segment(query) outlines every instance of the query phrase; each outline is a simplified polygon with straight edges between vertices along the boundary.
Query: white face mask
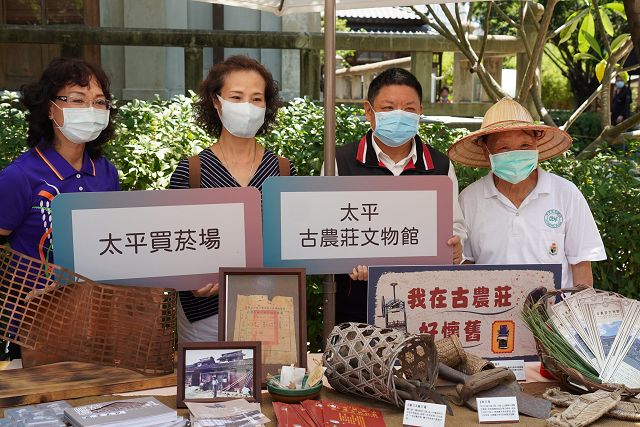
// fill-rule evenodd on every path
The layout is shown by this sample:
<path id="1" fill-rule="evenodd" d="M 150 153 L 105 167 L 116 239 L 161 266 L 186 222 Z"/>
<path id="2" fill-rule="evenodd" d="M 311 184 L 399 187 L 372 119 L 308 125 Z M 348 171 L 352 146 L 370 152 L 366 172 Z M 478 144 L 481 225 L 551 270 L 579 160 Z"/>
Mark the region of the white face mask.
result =
<path id="1" fill-rule="evenodd" d="M 109 122 L 109 109 L 97 109 L 90 107 L 88 108 L 62 108 L 64 120 L 63 126 L 60 126 L 53 120 L 56 126 L 67 139 L 76 144 L 83 144 L 95 140 L 107 126 Z M 56 107 L 61 108 L 54 103 Z"/>
<path id="2" fill-rule="evenodd" d="M 236 103 L 224 100 L 219 94 L 218 98 L 221 103 L 221 108 L 220 117 L 223 125 L 228 132 L 237 137 L 242 138 L 253 138 L 264 123 L 266 108 L 258 107 L 248 102 L 240 103 Z"/>

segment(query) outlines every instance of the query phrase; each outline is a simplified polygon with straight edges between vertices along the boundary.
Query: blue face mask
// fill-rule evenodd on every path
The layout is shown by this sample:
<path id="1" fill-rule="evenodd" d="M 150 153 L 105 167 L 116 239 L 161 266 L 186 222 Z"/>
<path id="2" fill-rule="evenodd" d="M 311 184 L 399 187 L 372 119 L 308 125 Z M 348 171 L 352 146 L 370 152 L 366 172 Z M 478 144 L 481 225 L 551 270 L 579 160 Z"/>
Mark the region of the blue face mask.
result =
<path id="1" fill-rule="evenodd" d="M 417 114 L 408 112 L 401 110 L 395 110 L 387 112 L 375 112 L 376 127 L 372 134 L 389 147 L 398 147 L 409 141 L 417 134 L 420 116 Z"/>
<path id="2" fill-rule="evenodd" d="M 516 184 L 524 180 L 536 169 L 538 162 L 538 150 L 515 150 L 497 154 L 489 154 L 490 161 L 493 173 L 500 178 L 513 184 Z"/>

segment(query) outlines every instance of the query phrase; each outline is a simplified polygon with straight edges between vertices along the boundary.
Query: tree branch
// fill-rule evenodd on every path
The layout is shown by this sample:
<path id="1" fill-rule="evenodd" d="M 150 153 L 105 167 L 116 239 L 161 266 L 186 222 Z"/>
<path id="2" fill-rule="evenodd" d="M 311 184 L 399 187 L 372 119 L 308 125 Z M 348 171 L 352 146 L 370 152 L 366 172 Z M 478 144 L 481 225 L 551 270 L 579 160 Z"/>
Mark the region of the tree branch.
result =
<path id="1" fill-rule="evenodd" d="M 498 4 L 493 1 L 490 3 L 493 3 L 495 7 L 496 12 L 500 15 L 500 17 L 516 29 L 518 28 L 518 27 L 517 23 L 510 18 L 500 7 Z"/>
<path id="2" fill-rule="evenodd" d="M 636 113 L 621 123 L 613 127 L 610 126 L 610 121 L 609 86 L 611 78 L 612 70 L 617 62 L 628 53 L 632 46 L 631 41 L 628 41 L 610 57 L 605 70 L 605 76 L 602 83 L 598 87 L 591 95 L 571 116 L 561 128 L 566 131 L 575 121 L 580 114 L 601 94 L 603 98 L 603 118 L 605 125 L 604 129 L 597 138 L 578 154 L 578 159 L 591 157 L 599 146 L 616 138 L 623 132 L 634 126 L 640 122 L 640 113 Z"/>
<path id="3" fill-rule="evenodd" d="M 465 38 L 467 37 L 467 32 L 468 34 L 467 27 L 466 29 L 462 22 L 460 13 L 459 4 L 457 1 L 454 5 L 455 15 L 457 24 Z"/>
<path id="4" fill-rule="evenodd" d="M 584 101 L 574 112 L 565 123 L 564 125 L 560 126 L 560 129 L 567 131 L 571 125 L 573 125 L 577 119 L 589 106 L 596 99 L 600 93 L 602 89 L 602 83 L 589 97 L 589 98 Z"/>
<path id="5" fill-rule="evenodd" d="M 619 74 L 622 72 L 628 72 L 633 71 L 637 69 L 640 69 L 640 64 L 635 64 L 637 65 L 628 66 L 630 67 L 623 68 L 616 73 Z"/>
<path id="6" fill-rule="evenodd" d="M 489 22 L 491 14 L 493 2 L 489 2 L 485 16 L 485 20 L 483 30 L 483 37 L 480 51 L 478 57 L 478 62 L 482 62 L 488 38 L 489 28 Z"/>
<path id="7" fill-rule="evenodd" d="M 581 73 L 582 69 L 580 68 L 579 64 L 573 61 L 573 56 L 571 52 L 566 45 L 557 45 L 561 58 L 568 70 L 567 78 L 572 74 L 577 74 Z"/>
<path id="8" fill-rule="evenodd" d="M 455 34 L 450 31 L 445 24 L 436 14 L 432 6 L 431 5 L 427 5 L 430 14 L 438 25 L 442 31 L 441 36 L 444 32 L 449 35 L 449 39 L 453 41 L 460 49 L 463 46 L 460 44 L 457 32 L 455 32 L 455 27 L 454 30 Z"/>
<path id="9" fill-rule="evenodd" d="M 431 21 L 427 15 L 417 9 L 413 6 L 410 6 L 410 9 L 417 15 L 428 25 L 435 29 L 440 35 L 457 44 L 455 37 L 445 28 L 441 27 L 440 25 L 435 23 Z"/>
<path id="10" fill-rule="evenodd" d="M 496 101 L 508 95 L 506 93 L 486 69 L 476 54 L 467 37 L 465 31 L 465 37 L 460 40 L 460 42 L 463 46 L 462 51 L 469 60 L 471 64 L 471 68 L 472 72 L 476 72 L 480 81 L 488 96 L 495 101 Z M 445 14 L 451 19 L 451 14 L 445 6 L 441 6 Z"/>
<path id="11" fill-rule="evenodd" d="M 477 74 L 488 96 L 492 98 L 495 103 L 502 98 L 508 96 L 508 95 L 493 78 L 486 70 L 481 62 L 480 64 L 477 64 L 478 70 Z"/>
<path id="12" fill-rule="evenodd" d="M 560 59 L 555 56 L 556 55 L 552 53 L 550 49 L 548 49 L 545 45 L 544 52 L 565 77 L 567 76 L 568 72 L 566 68 L 566 64 L 562 64 Z"/>
<path id="13" fill-rule="evenodd" d="M 559 0 L 549 0 L 540 25 L 529 64 L 528 64 L 518 96 L 518 100 L 522 105 L 526 105 L 527 98 L 535 76 L 535 72 L 538 66 L 546 40 L 546 33 L 552 18 L 554 9 Z"/>
<path id="14" fill-rule="evenodd" d="M 525 29 L 524 24 L 526 16 L 528 9 L 528 2 L 522 1 L 520 8 L 520 25 L 518 29 L 519 34 L 523 43 L 528 58 L 531 59 L 532 55 L 531 47 L 529 45 L 529 41 Z"/>
<path id="15" fill-rule="evenodd" d="M 446 5 L 440 5 L 441 9 L 447 18 L 450 24 L 456 33 L 457 38 L 456 40 L 456 44 L 459 48 L 462 54 L 464 54 L 470 61 L 473 64 L 477 63 L 477 56 L 475 53 L 468 40 L 463 33 L 462 29 L 458 26 L 455 19 Z M 434 17 L 434 19 L 438 19 L 431 6 L 427 5 L 430 10 L 430 12 Z M 471 69 L 475 71 L 476 67 L 474 64 Z M 441 25 L 444 29 L 447 26 L 443 23 Z"/>
<path id="16" fill-rule="evenodd" d="M 535 19 L 533 19 L 531 20 L 537 32 L 538 31 L 539 31 L 541 27 L 540 28 L 540 23 Z M 543 7 L 540 3 L 534 2 L 531 2 L 539 7 L 541 7 L 544 11 L 544 5 Z M 534 18 L 535 18 L 535 12 L 530 8 L 531 17 Z"/>
<path id="17" fill-rule="evenodd" d="M 619 124 L 613 127 L 609 126 L 605 128 L 597 138 L 583 149 L 576 157 L 578 160 L 582 160 L 590 158 L 594 155 L 597 148 L 606 143 L 613 143 L 624 132 L 632 128 L 640 123 L 640 112 L 637 112 Z"/>
<path id="18" fill-rule="evenodd" d="M 598 2 L 597 0 L 591 0 L 591 5 L 594 11 L 594 18 L 597 29 L 601 36 L 604 43 L 605 48 L 606 52 L 610 55 L 611 54 L 611 50 L 609 42 L 609 38 L 604 27 L 600 13 Z"/>
<path id="19" fill-rule="evenodd" d="M 486 70 L 481 62 L 478 62 L 478 58 L 469 41 L 463 34 L 461 38 L 460 28 L 448 7 L 441 5 L 442 10 L 456 33 L 455 35 L 448 29 L 444 23 L 435 13 L 432 6 L 427 4 L 427 8 L 431 16 L 437 23 L 439 27 L 433 26 L 436 31 L 453 42 L 464 56 L 469 60 L 472 72 L 477 72 L 478 77 L 485 91 L 490 98 L 496 101 L 507 95 L 500 86 Z M 429 17 L 413 8 L 412 8 L 425 22 L 431 25 Z"/>
<path id="20" fill-rule="evenodd" d="M 540 117 L 547 126 L 557 127 L 557 124 L 556 124 L 546 108 L 545 108 L 539 93 L 540 80 L 538 74 L 536 77 L 535 82 L 530 90 L 530 94 Z"/>
<path id="21" fill-rule="evenodd" d="M 448 20 L 450 24 L 456 33 L 461 43 L 466 39 L 464 33 L 463 35 L 464 29 L 458 25 L 456 20 L 449 9 L 447 4 L 441 4 L 440 7 L 444 13 Z"/>
<path id="22" fill-rule="evenodd" d="M 603 109 L 603 121 L 605 128 L 611 125 L 611 118 L 610 91 L 610 87 L 609 87 L 615 67 L 622 58 L 629 54 L 632 44 L 629 39 L 622 47 L 608 57 L 604 73 L 602 88 L 600 91 Z"/>
<path id="23" fill-rule="evenodd" d="M 570 26 L 576 21 L 583 18 L 586 14 L 588 10 L 586 8 L 583 12 L 579 13 L 568 21 L 559 27 L 554 31 L 549 33 L 547 37 L 547 41 L 549 41 L 557 36 L 566 28 Z"/>

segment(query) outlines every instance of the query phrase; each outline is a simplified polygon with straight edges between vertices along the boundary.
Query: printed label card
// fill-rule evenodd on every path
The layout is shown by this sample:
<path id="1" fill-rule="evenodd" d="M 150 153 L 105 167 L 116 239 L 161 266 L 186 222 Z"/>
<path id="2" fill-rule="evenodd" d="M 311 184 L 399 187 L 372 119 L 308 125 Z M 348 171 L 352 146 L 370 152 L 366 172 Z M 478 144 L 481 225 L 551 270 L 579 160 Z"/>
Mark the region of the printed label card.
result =
<path id="1" fill-rule="evenodd" d="M 507 397 L 502 397 L 476 398 L 479 423 L 514 423 L 519 422 L 518 404 L 515 396 L 511 396 Z"/>
<path id="2" fill-rule="evenodd" d="M 517 381 L 526 381 L 525 368 L 525 361 L 522 359 L 516 359 L 514 360 L 492 360 L 491 362 L 497 367 L 504 367 L 509 369 L 513 372 L 515 376 Z"/>
<path id="3" fill-rule="evenodd" d="M 446 405 L 407 400 L 405 403 L 404 408 L 403 425 L 405 426 L 426 427 L 444 427 L 446 414 Z"/>

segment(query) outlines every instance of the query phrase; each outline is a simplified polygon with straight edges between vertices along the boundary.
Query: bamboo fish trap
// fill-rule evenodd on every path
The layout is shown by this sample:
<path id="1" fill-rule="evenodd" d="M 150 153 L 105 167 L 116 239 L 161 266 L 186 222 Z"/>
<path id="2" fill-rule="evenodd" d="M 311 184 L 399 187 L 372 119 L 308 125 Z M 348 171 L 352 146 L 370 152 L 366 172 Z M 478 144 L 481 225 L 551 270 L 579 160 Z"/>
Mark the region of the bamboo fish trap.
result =
<path id="1" fill-rule="evenodd" d="M 354 394 L 387 402 L 402 408 L 405 400 L 425 401 L 433 396 L 433 389 L 437 374 L 438 358 L 432 335 L 413 335 L 392 329 L 383 329 L 372 325 L 357 323 L 344 323 L 334 327 L 327 341 L 326 351 L 323 356 L 323 365 L 327 368 L 325 374 L 332 387 L 341 392 Z"/>
<path id="2" fill-rule="evenodd" d="M 126 368 L 148 375 L 172 373 L 174 369 L 175 333 L 175 291 L 166 289 L 106 285 L 98 283 L 51 263 L 45 263 L 12 250 L 7 247 L 0 247 L 0 337 L 23 347 L 23 363 L 24 367 L 63 361 L 79 361 Z"/>

